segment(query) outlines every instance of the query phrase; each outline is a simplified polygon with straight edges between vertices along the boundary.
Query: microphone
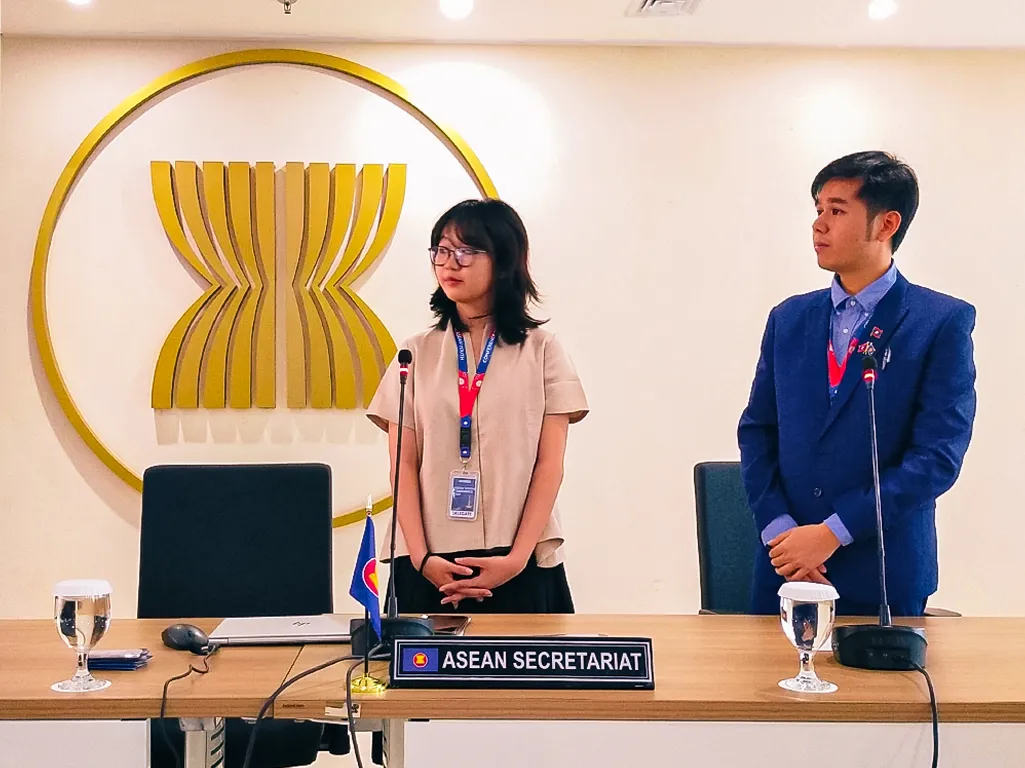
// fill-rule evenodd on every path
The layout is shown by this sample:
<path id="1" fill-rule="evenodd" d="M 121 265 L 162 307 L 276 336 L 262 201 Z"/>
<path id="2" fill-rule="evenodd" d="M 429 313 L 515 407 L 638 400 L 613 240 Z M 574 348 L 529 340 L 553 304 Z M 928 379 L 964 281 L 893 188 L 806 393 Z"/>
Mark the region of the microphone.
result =
<path id="1" fill-rule="evenodd" d="M 875 398 L 875 386 L 878 375 L 876 359 L 870 354 L 864 356 L 862 362 L 862 378 L 868 394 L 871 454 L 877 533 L 877 547 L 879 571 L 880 601 L 878 625 L 859 625 L 836 627 L 833 632 L 834 659 L 842 665 L 869 670 L 889 670 L 908 671 L 925 666 L 927 643 L 925 629 L 893 625 L 888 600 L 885 563 L 885 551 Z"/>
<path id="2" fill-rule="evenodd" d="M 389 580 L 389 588 L 386 604 L 387 618 L 395 620 L 398 616 L 397 600 L 395 590 L 394 564 L 396 551 L 396 530 L 398 526 L 397 511 L 399 496 L 399 473 L 401 465 L 401 452 L 403 440 L 403 434 L 405 391 L 412 355 L 408 349 L 401 349 L 398 354 L 400 389 L 398 417 L 398 431 L 396 443 L 392 503 L 392 512 L 390 546 L 390 553 L 391 574 Z"/>
<path id="3" fill-rule="evenodd" d="M 412 353 L 407 349 L 403 349 L 398 352 L 397 361 L 398 359 L 400 381 L 403 386 L 408 375 L 410 365 L 412 361 Z M 401 408 L 401 400 L 400 402 L 400 410 Z"/>
<path id="4" fill-rule="evenodd" d="M 381 644 L 391 653 L 394 646 L 395 637 L 428 637 L 434 634 L 434 621 L 427 617 L 400 617 L 398 613 L 395 564 L 396 556 L 396 534 L 398 526 L 397 512 L 399 497 L 399 477 L 401 465 L 401 452 L 403 443 L 405 392 L 412 356 L 408 348 L 398 351 L 397 361 L 399 366 L 399 400 L 395 462 L 393 470 L 393 485 L 391 527 L 389 556 L 390 572 L 385 615 L 381 619 L 381 637 L 369 642 L 370 646 Z M 354 655 L 364 655 L 368 649 L 368 637 L 373 638 L 373 630 L 365 624 L 362 618 L 350 620 L 351 645 Z"/>
<path id="5" fill-rule="evenodd" d="M 885 562 L 885 550 L 883 530 L 880 478 L 878 455 L 878 441 L 874 394 L 877 375 L 877 365 L 874 356 L 870 354 L 864 356 L 862 362 L 862 379 L 868 391 L 871 440 L 871 451 L 877 532 L 877 545 L 881 599 L 880 604 L 879 625 L 889 627 L 892 623 L 887 592 Z"/>
<path id="6" fill-rule="evenodd" d="M 863 357 L 862 368 L 862 378 L 868 388 L 874 392 L 874 387 L 877 376 L 877 367 L 875 357 L 869 354 Z"/>

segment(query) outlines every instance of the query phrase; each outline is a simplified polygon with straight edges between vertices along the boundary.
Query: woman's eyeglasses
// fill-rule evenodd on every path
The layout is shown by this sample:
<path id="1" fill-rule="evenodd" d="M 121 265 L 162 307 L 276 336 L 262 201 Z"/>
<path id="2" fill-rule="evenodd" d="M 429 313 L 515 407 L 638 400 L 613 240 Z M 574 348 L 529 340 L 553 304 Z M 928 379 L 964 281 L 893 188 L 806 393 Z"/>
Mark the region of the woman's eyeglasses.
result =
<path id="1" fill-rule="evenodd" d="M 453 249 L 443 246 L 436 246 L 429 248 L 432 263 L 436 266 L 441 266 L 448 262 L 450 257 L 454 257 L 456 262 L 459 267 L 466 267 L 470 266 L 478 254 L 485 253 L 481 250 L 466 247 Z"/>

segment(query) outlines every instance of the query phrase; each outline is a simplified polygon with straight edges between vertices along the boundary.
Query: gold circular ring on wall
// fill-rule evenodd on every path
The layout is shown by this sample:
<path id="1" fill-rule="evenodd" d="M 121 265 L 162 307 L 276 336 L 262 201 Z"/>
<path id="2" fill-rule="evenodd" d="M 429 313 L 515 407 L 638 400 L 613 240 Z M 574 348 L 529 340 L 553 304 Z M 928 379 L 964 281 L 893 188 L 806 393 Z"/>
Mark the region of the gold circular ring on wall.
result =
<path id="1" fill-rule="evenodd" d="M 266 64 L 296 65 L 344 75 L 360 86 L 380 96 L 393 98 L 441 141 L 463 165 L 481 194 L 487 197 L 497 197 L 497 190 L 477 156 L 455 131 L 435 121 L 413 103 L 405 88 L 381 73 L 348 60 L 328 54 L 294 49 L 253 49 L 217 55 L 178 68 L 158 78 L 124 100 L 96 125 L 79 146 L 68 162 L 56 183 L 44 212 L 35 245 L 30 284 L 31 313 L 34 333 L 45 373 L 63 413 L 90 450 L 115 474 L 135 490 L 142 491 L 142 479 L 106 446 L 86 421 L 70 393 L 60 370 L 50 333 L 47 309 L 46 282 L 50 248 L 61 212 L 76 182 L 108 136 L 123 123 L 153 100 L 173 88 L 200 77 L 233 68 Z M 363 520 L 366 511 L 362 508 L 334 517 L 334 527 Z M 374 513 L 391 507 L 391 497 L 387 496 L 373 503 Z"/>

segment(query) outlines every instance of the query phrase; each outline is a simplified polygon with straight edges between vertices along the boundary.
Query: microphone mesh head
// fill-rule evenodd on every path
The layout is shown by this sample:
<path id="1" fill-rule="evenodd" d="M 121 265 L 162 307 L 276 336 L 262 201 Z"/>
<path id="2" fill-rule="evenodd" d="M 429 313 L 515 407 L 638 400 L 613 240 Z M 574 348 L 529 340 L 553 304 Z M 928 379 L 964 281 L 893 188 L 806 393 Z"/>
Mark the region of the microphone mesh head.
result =
<path id="1" fill-rule="evenodd" d="M 872 355 L 864 355 L 862 362 L 862 367 L 863 371 L 875 371 L 877 367 L 877 363 L 875 357 Z"/>
<path id="2" fill-rule="evenodd" d="M 400 365 L 407 366 L 411 364 L 412 360 L 412 356 L 411 352 L 407 349 L 403 349 L 398 352 L 398 361 Z"/>

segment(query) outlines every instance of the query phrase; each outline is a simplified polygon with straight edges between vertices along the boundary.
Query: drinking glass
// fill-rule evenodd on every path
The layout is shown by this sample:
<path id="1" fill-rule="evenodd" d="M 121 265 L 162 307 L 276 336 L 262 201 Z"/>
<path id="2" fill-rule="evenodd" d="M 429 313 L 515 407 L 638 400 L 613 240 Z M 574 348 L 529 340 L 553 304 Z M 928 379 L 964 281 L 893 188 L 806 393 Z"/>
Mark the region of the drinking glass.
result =
<path id="1" fill-rule="evenodd" d="M 54 620 L 58 633 L 66 645 L 77 652 L 77 669 L 73 677 L 51 686 L 52 690 L 59 692 L 85 692 L 102 690 L 110 685 L 110 681 L 95 679 L 88 670 L 88 653 L 101 639 L 109 627 L 111 618 L 110 584 L 103 580 L 70 580 L 58 583 L 54 589 Z"/>
<path id="2" fill-rule="evenodd" d="M 835 602 L 839 596 L 834 587 L 830 585 L 806 582 L 788 582 L 779 589 L 781 622 L 785 634 L 798 651 L 800 659 L 800 668 L 797 676 L 778 682 L 780 687 L 793 692 L 822 694 L 835 692 L 839 689 L 835 684 L 821 680 L 814 670 L 813 655 L 829 642 L 835 618 Z"/>

